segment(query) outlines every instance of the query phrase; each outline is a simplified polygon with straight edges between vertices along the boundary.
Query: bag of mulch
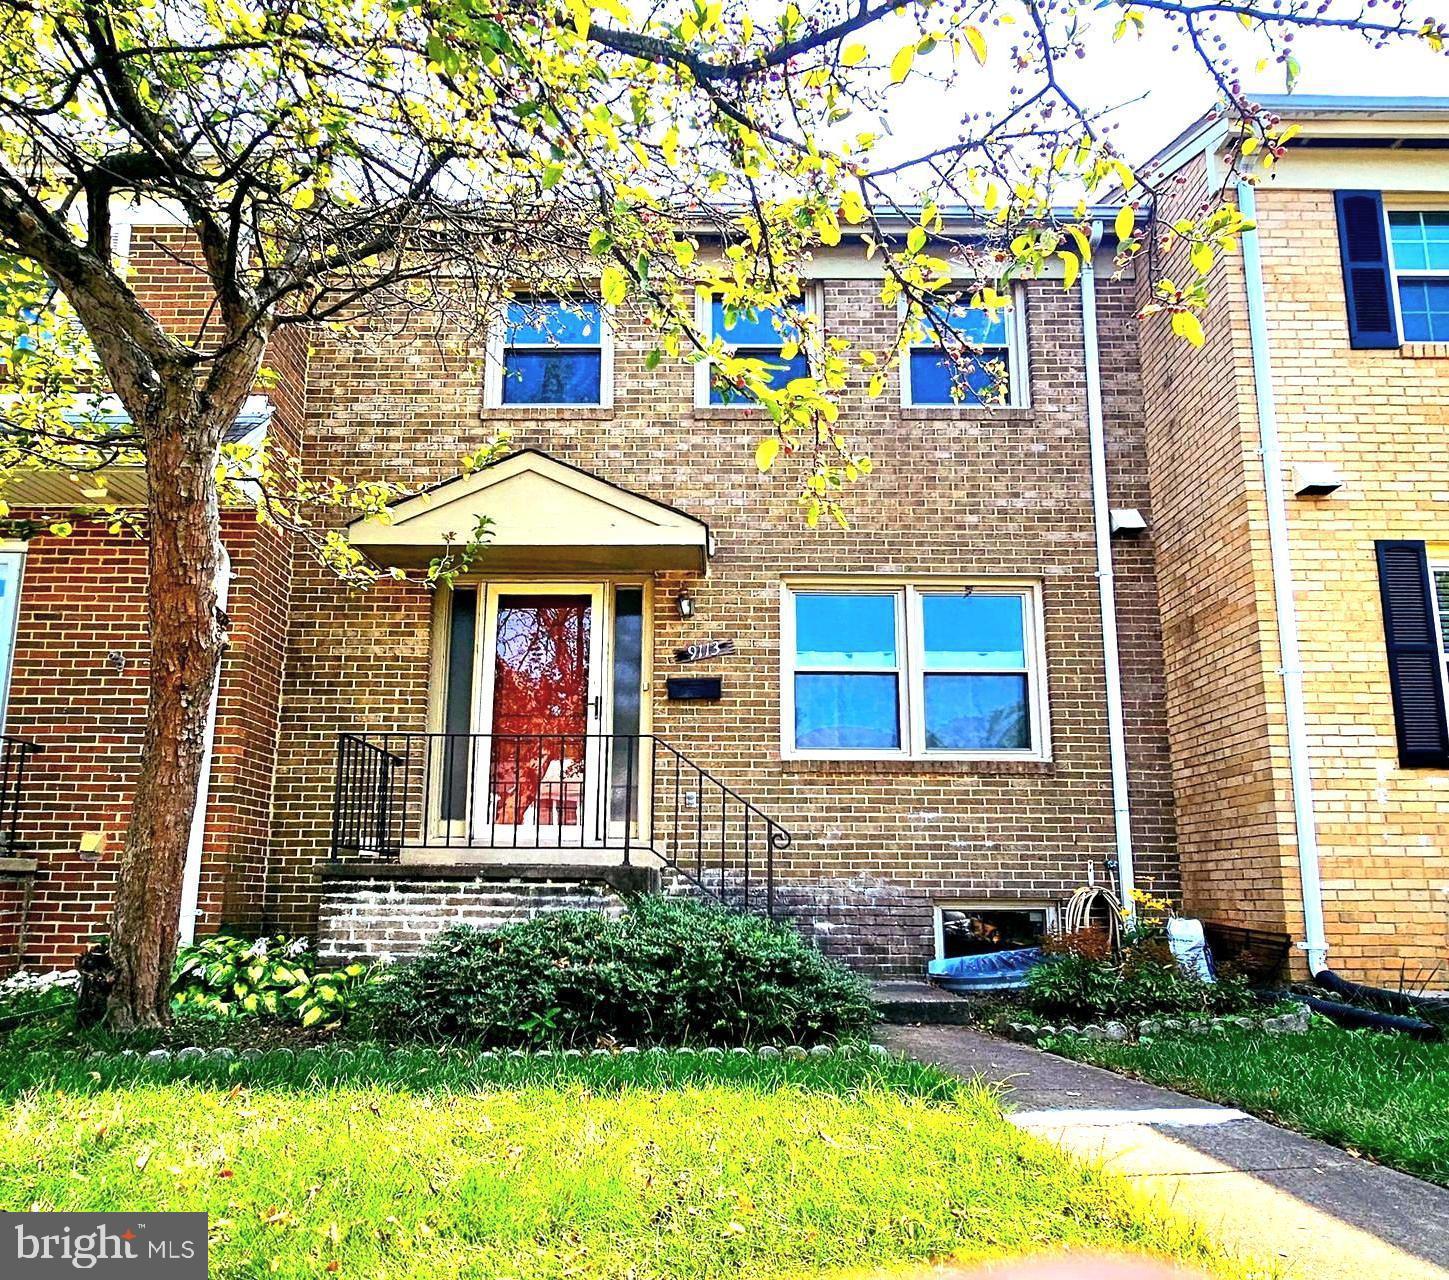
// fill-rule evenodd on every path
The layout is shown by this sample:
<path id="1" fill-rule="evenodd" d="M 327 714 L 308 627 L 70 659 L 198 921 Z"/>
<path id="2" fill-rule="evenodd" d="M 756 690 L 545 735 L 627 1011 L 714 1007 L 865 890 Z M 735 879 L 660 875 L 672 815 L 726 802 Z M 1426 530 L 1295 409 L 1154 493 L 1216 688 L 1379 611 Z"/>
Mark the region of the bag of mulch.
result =
<path id="1" fill-rule="evenodd" d="M 1195 919 L 1172 917 L 1167 920 L 1167 934 L 1170 949 L 1182 973 L 1203 983 L 1215 982 L 1211 960 L 1206 942 L 1202 921 Z"/>

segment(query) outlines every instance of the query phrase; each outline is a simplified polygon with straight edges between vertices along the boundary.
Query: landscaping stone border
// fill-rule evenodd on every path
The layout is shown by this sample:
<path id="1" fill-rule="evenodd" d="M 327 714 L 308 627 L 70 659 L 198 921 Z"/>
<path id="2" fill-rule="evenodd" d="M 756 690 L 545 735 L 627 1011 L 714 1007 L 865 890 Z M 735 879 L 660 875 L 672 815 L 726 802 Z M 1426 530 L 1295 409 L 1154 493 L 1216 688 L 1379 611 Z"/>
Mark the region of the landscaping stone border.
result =
<path id="1" fill-rule="evenodd" d="M 1310 1027 L 1311 1012 L 1305 1004 L 1289 1010 L 1270 1011 L 1263 1014 L 1231 1015 L 1212 1017 L 1152 1017 L 1129 1022 L 1117 1020 L 1083 1024 L 1028 1021 L 1020 1014 L 1000 1014 L 986 1025 L 986 1029 L 1001 1037 L 1028 1044 L 1038 1044 L 1060 1037 L 1120 1042 L 1147 1039 L 1166 1033 L 1205 1035 L 1218 1031 L 1239 1030 L 1255 1030 L 1270 1034 L 1292 1034 L 1306 1032 Z"/>
<path id="2" fill-rule="evenodd" d="M 482 1061 L 529 1058 L 534 1060 L 596 1058 L 643 1054 L 796 1061 L 839 1056 L 891 1057 L 891 1051 L 878 1043 L 833 1045 L 818 1044 L 809 1048 L 793 1044 L 730 1047 L 660 1046 L 581 1049 L 470 1049 L 460 1046 L 455 1052 Z M 297 1050 L 283 1045 L 269 1049 L 189 1046 L 175 1050 L 159 1048 L 144 1052 L 129 1047 L 117 1051 L 95 1050 L 85 1056 L 85 1061 L 131 1061 L 152 1063 L 255 1062 L 264 1058 L 296 1060 L 307 1058 L 343 1062 L 371 1052 L 386 1053 L 384 1046 L 347 1044 L 335 1046 L 310 1045 Z"/>

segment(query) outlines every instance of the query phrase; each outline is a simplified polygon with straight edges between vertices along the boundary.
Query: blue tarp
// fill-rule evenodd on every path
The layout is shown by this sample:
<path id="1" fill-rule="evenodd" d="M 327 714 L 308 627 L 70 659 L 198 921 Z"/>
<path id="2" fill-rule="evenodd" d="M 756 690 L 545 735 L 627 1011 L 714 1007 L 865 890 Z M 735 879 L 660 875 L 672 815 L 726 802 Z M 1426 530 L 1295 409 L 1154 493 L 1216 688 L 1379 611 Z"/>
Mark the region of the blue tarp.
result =
<path id="1" fill-rule="evenodd" d="M 1006 951 L 930 961 L 927 974 L 932 981 L 946 990 L 957 991 L 974 991 L 1013 988 L 1025 985 L 1027 972 L 1042 960 L 1044 952 L 1040 946 Z"/>

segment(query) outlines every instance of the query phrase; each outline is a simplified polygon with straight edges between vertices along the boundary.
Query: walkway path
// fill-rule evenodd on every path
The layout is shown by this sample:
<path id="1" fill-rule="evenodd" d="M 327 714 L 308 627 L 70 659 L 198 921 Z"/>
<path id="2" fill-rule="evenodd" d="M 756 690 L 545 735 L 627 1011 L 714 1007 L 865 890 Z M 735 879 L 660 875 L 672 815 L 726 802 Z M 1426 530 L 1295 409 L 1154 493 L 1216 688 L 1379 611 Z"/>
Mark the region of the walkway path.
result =
<path id="1" fill-rule="evenodd" d="M 1233 1110 L 957 1026 L 882 1027 L 879 1038 L 892 1049 L 963 1075 L 1006 1085 L 1011 1119 L 1022 1127 L 1162 1194 L 1181 1212 L 1197 1220 L 1229 1248 L 1270 1262 L 1275 1258 L 1293 1280 L 1449 1280 L 1449 1192 Z"/>

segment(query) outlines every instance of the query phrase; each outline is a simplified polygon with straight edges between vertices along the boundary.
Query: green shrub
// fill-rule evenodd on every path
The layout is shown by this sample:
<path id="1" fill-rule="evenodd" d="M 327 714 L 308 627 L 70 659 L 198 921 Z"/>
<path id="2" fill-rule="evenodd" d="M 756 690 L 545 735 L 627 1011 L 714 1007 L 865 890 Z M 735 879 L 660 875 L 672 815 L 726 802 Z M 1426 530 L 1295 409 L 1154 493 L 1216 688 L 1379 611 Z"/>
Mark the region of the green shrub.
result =
<path id="1" fill-rule="evenodd" d="M 305 938 L 289 939 L 284 936 L 250 939 L 220 934 L 204 938 L 180 951 L 174 972 L 172 1008 L 178 1013 L 227 1018 L 241 1016 L 273 1017 L 308 1027 L 326 1025 L 341 1020 L 356 1005 L 359 994 L 374 977 L 369 967 L 358 963 L 334 970 L 320 970 Z"/>
<path id="2" fill-rule="evenodd" d="M 554 913 L 492 931 L 456 926 L 433 940 L 417 958 L 374 988 L 367 999 L 376 1032 L 391 1037 L 473 1041 L 501 1047 L 543 1043 L 588 1047 L 601 1043 L 743 1045 L 768 1041 L 806 1043 L 854 1034 L 869 1026 L 873 1013 L 862 981 L 822 955 L 789 927 L 691 901 L 644 897 L 616 920 L 594 912 Z"/>
<path id="3" fill-rule="evenodd" d="M 1070 950 L 1050 954 L 1028 973 L 1024 1000 L 1033 1011 L 1048 1016 L 1094 1015 L 1099 1016 L 1238 1012 L 1256 1003 L 1243 978 L 1223 974 L 1215 984 L 1206 984 L 1184 974 L 1163 945 L 1140 943 L 1125 948 L 1120 958 L 1101 957 Z"/>

